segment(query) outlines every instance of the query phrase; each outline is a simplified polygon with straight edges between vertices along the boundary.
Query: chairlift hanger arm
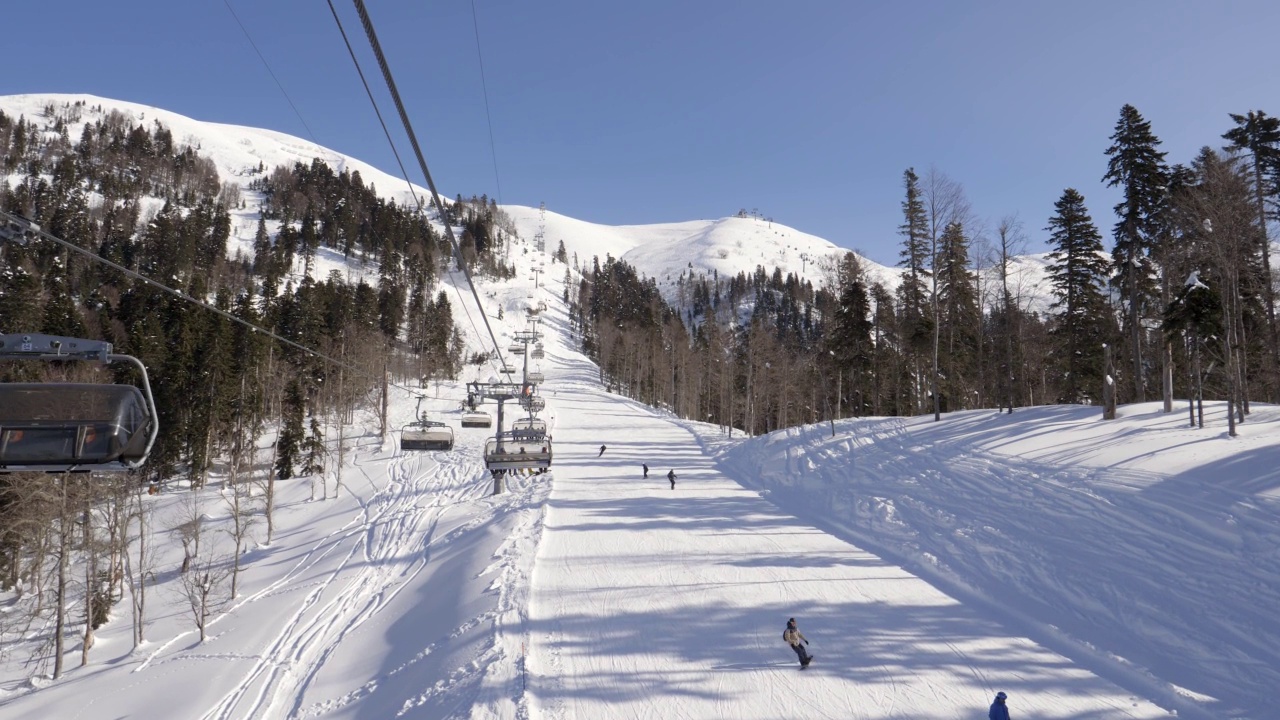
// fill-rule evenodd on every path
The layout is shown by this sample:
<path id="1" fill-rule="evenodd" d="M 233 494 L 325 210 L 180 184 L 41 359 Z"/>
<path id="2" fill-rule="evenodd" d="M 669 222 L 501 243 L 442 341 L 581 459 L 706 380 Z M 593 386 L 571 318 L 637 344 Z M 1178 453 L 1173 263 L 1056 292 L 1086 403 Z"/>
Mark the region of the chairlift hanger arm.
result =
<path id="1" fill-rule="evenodd" d="M 34 333 L 25 334 L 0 334 L 0 358 L 7 359 L 80 360 L 108 363 L 112 354 L 112 344 L 108 342 Z"/>
<path id="2" fill-rule="evenodd" d="M 19 245 L 26 245 L 41 234 L 40 226 L 24 217 L 0 211 L 0 237 L 0 241 L 12 241 Z"/>

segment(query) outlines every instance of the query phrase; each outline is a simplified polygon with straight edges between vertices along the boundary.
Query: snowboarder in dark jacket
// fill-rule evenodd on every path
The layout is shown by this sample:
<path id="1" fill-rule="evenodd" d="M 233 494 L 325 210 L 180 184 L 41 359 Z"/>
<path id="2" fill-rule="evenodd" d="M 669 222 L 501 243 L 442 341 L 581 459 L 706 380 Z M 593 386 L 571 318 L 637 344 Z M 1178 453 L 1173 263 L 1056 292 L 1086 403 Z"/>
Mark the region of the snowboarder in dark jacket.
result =
<path id="1" fill-rule="evenodd" d="M 675 488 L 676 475 L 673 469 L 669 471 L 667 476 L 670 483 L 671 489 Z"/>
<path id="2" fill-rule="evenodd" d="M 642 464 L 643 472 L 643 478 L 646 479 L 648 474 L 649 469 L 647 465 L 648 464 Z"/>
<path id="3" fill-rule="evenodd" d="M 598 457 L 602 456 L 606 449 L 606 445 L 602 445 L 599 452 Z"/>
<path id="4" fill-rule="evenodd" d="M 795 618 L 790 618 L 784 631 L 783 638 L 791 647 L 798 657 L 802 668 L 808 667 L 813 658 L 807 651 L 808 639 L 799 631 Z"/>
<path id="5" fill-rule="evenodd" d="M 1009 710 L 1006 704 L 1007 694 L 1002 691 L 997 693 L 989 711 L 989 720 L 1010 720 Z"/>

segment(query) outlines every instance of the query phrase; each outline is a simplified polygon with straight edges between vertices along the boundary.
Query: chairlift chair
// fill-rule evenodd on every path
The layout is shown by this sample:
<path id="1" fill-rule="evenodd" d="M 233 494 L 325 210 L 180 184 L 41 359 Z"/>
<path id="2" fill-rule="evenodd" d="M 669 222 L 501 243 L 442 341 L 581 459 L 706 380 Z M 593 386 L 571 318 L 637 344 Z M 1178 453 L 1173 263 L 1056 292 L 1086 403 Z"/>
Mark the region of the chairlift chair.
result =
<path id="1" fill-rule="evenodd" d="M 530 352 L 530 358 L 537 360 L 542 360 L 545 356 L 545 352 L 542 344 L 537 344 Z"/>
<path id="2" fill-rule="evenodd" d="M 521 441 L 509 433 L 501 433 L 485 442 L 484 459 L 487 469 L 491 471 L 544 470 L 550 467 L 552 462 L 552 445 L 549 436 L 538 442 Z"/>
<path id="3" fill-rule="evenodd" d="M 525 345 L 522 343 L 513 343 L 509 348 L 509 352 L 515 355 L 523 355 L 525 352 Z"/>
<path id="4" fill-rule="evenodd" d="M 144 364 L 133 356 L 114 354 L 108 342 L 32 333 L 0 335 L 0 360 L 88 361 L 131 364 L 140 372 L 141 386 L 85 383 L 0 383 L 0 474 L 25 471 L 50 472 L 133 471 L 144 464 L 158 434 L 158 415 Z"/>
<path id="5" fill-rule="evenodd" d="M 421 405 L 425 397 L 419 396 L 415 412 L 419 419 L 401 428 L 400 450 L 405 451 L 447 451 L 452 450 L 454 442 L 454 434 L 452 428 L 444 422 L 428 420 L 425 412 L 421 412 Z"/>
<path id="6" fill-rule="evenodd" d="M 545 399 L 537 395 L 526 395 L 520 397 L 519 402 L 524 409 L 534 413 L 539 412 L 545 409 Z"/>
<path id="7" fill-rule="evenodd" d="M 454 434 L 452 428 L 444 422 L 425 420 L 420 420 L 402 427 L 400 447 L 402 451 L 447 451 L 452 450 L 454 442 Z"/>
<path id="8" fill-rule="evenodd" d="M 539 371 L 529 371 L 526 375 L 526 381 L 531 384 L 541 384 L 545 382 L 545 375 Z"/>
<path id="9" fill-rule="evenodd" d="M 510 434 L 516 442 L 527 442 L 536 443 L 540 442 L 546 437 L 547 431 L 546 421 L 540 418 L 521 418 L 512 422 Z"/>
<path id="10" fill-rule="evenodd" d="M 492 427 L 493 423 L 493 416 L 488 412 L 477 410 L 462 413 L 461 422 L 461 426 L 465 428 L 469 427 L 484 428 Z"/>

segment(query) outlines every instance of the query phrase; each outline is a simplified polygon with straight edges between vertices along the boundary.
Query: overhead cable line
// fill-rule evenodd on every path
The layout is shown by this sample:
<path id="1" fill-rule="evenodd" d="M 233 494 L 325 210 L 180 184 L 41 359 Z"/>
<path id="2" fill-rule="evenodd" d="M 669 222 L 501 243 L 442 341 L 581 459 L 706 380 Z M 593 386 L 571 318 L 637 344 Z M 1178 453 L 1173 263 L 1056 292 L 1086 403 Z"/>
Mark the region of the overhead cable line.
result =
<path id="1" fill-rule="evenodd" d="M 392 153 L 396 158 L 396 162 L 406 183 L 408 183 L 408 192 L 417 206 L 417 210 L 421 214 L 425 214 L 422 205 L 422 201 L 413 187 L 413 183 L 408 178 L 408 173 L 393 141 L 382 114 L 378 107 L 378 102 L 374 101 L 374 97 L 365 78 L 365 74 L 357 60 L 355 50 L 352 50 L 351 43 L 347 39 L 347 31 L 342 26 L 342 20 L 338 19 L 338 10 L 333 8 L 333 0 L 329 0 L 329 9 L 333 14 L 333 18 L 338 24 L 338 32 L 342 33 L 342 40 L 347 46 L 347 50 L 356 65 L 356 71 L 360 76 L 360 82 L 364 84 L 366 94 L 369 94 L 369 99 L 374 105 L 374 112 L 378 117 L 378 121 L 383 127 L 383 133 L 392 147 Z M 315 133 L 310 131 L 312 126 L 308 126 L 307 121 L 298 110 L 297 105 L 293 105 L 293 100 L 284 89 L 284 85 L 271 69 L 271 65 L 262 54 L 248 31 L 228 0 L 223 0 L 223 4 L 227 5 L 227 9 L 232 15 L 248 42 L 262 62 L 262 66 L 275 82 L 275 86 L 280 88 L 280 93 L 289 104 L 307 132 L 307 136 L 311 136 L 311 142 L 315 142 L 320 147 L 320 141 L 316 139 Z M 465 302 L 462 303 L 462 311 L 466 314 L 467 322 L 471 323 L 471 327 L 477 334 L 481 333 L 476 327 L 475 319 L 471 319 L 471 313 L 467 309 Z"/>
<path id="2" fill-rule="evenodd" d="M 484 100 L 493 162 L 496 187 L 499 206 L 503 203 L 496 151 L 496 143 L 494 142 L 493 127 L 490 110 L 480 39 L 477 14 L 475 0 L 472 0 L 471 4 L 479 65 Z"/>
<path id="3" fill-rule="evenodd" d="M 290 106 L 297 116 L 313 142 L 319 145 L 314 134 L 294 103 L 273 71 L 265 58 L 254 42 L 247 29 L 233 9 L 228 0 L 223 0 L 225 5 L 241 29 L 252 48 L 258 56 Z"/>
<path id="4" fill-rule="evenodd" d="M 442 221 L 458 265 L 464 273 L 490 336 L 497 357 L 505 368 L 506 364 L 502 354 L 501 348 L 485 313 L 474 281 L 461 253 L 461 248 L 448 221 L 444 206 L 430 173 L 388 64 L 382 50 L 363 0 L 353 0 L 389 91 L 396 106 L 416 158 L 423 173 L 437 211 Z"/>
<path id="5" fill-rule="evenodd" d="M 425 217 L 426 213 L 422 198 L 420 198 L 414 187 L 383 117 L 378 104 L 372 92 L 340 18 L 331 0 L 326 0 L 330 9 L 345 45 L 356 69 L 359 77 L 390 146 L 400 171 L 408 186 L 410 195 L 417 206 L 419 214 Z M 480 331 L 470 313 L 466 303 L 462 301 L 461 292 L 455 283 L 454 288 L 459 294 L 460 306 L 476 335 L 480 335 Z M 483 307 L 479 305 L 477 297 L 477 308 L 483 315 Z M 452 271 L 446 269 L 452 278 Z M 457 263 L 461 266 L 461 260 Z"/>

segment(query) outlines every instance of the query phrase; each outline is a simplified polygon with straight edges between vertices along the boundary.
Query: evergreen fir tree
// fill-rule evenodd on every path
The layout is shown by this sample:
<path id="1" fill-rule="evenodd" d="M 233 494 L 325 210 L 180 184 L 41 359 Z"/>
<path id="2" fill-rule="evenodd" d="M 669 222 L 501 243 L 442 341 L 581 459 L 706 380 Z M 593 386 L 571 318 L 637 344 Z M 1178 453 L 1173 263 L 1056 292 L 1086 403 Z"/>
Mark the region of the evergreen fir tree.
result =
<path id="1" fill-rule="evenodd" d="M 898 289 L 898 302 L 901 312 L 898 324 L 915 379 L 911 388 L 912 401 L 918 402 L 923 398 L 918 388 L 923 376 L 922 360 L 929 354 L 933 333 L 933 322 L 929 307 L 929 293 L 927 279 L 930 275 L 930 246 L 928 218 L 919 186 L 919 178 L 910 167 L 904 173 L 905 199 L 902 204 L 904 222 L 899 228 L 899 233 L 904 238 L 899 265 L 906 269 Z"/>
<path id="2" fill-rule="evenodd" d="M 304 438 L 303 424 L 305 411 L 305 402 L 300 384 L 296 378 L 287 385 L 283 401 L 283 413 L 282 424 L 277 441 L 275 471 L 277 479 L 286 480 L 294 477 L 294 467 L 298 460 Z"/>
<path id="3" fill-rule="evenodd" d="M 869 372 L 871 368 L 872 340 L 872 324 L 868 294 L 862 270 L 854 253 L 845 253 L 838 269 L 838 297 L 830 327 L 826 329 L 824 341 L 828 352 L 842 372 L 842 390 L 847 398 L 852 396 L 855 415 L 866 414 L 869 397 Z"/>
<path id="4" fill-rule="evenodd" d="M 1054 249 L 1048 254 L 1051 262 L 1047 267 L 1056 299 L 1051 308 L 1055 313 L 1051 333 L 1058 365 L 1059 402 L 1084 403 L 1100 397 L 1104 371 L 1104 345 L 1108 340 L 1106 317 L 1109 309 L 1102 291 L 1107 278 L 1107 264 L 1103 256 L 1102 240 L 1085 206 L 1083 196 L 1069 187 L 1055 204 L 1056 214 L 1049 219 L 1050 243 Z"/>
<path id="5" fill-rule="evenodd" d="M 32 332 L 40 328 L 44 315 L 42 306 L 39 280 L 28 268 L 25 249 L 9 244 L 0 245 L 0 333 Z"/>
<path id="6" fill-rule="evenodd" d="M 324 472 L 326 451 L 323 432 L 317 417 L 312 415 L 310 419 L 308 436 L 303 444 L 302 450 L 305 454 L 301 475 L 306 476 L 320 475 Z"/>
<path id="7" fill-rule="evenodd" d="M 969 267 L 969 241 L 960 222 L 952 222 L 945 227 L 939 241 L 936 273 L 938 284 L 939 327 L 942 332 L 939 362 L 949 409 L 961 409 L 969 407 L 977 386 L 977 368 L 981 314 L 977 293 L 976 275 Z"/>
<path id="8" fill-rule="evenodd" d="M 56 335 L 75 337 L 85 337 L 87 333 L 85 324 L 68 289 L 65 274 L 61 272 L 48 272 L 45 277 L 46 300 L 44 307 L 44 316 L 40 332 Z"/>
<path id="9" fill-rule="evenodd" d="M 1143 355 L 1143 323 L 1155 292 L 1150 254 L 1156 239 L 1161 213 L 1166 206 L 1168 181 L 1163 152 L 1156 150 L 1161 143 L 1152 132 L 1150 125 L 1131 104 L 1121 108 L 1120 118 L 1106 153 L 1110 158 L 1104 179 L 1110 187 L 1121 186 L 1124 199 L 1113 208 L 1119 219 L 1113 230 L 1115 241 L 1113 259 L 1117 282 L 1126 307 L 1125 322 L 1134 377 L 1134 401 L 1145 402 L 1146 365 Z"/>

